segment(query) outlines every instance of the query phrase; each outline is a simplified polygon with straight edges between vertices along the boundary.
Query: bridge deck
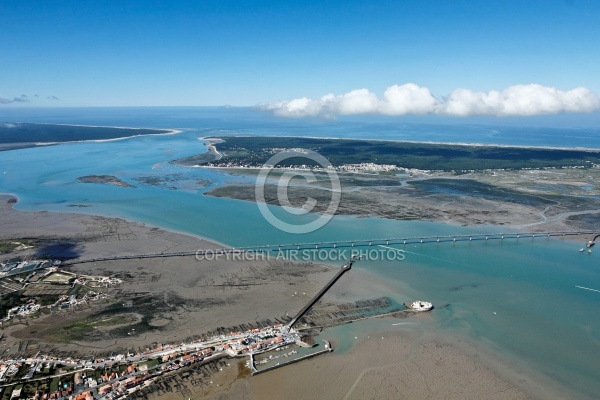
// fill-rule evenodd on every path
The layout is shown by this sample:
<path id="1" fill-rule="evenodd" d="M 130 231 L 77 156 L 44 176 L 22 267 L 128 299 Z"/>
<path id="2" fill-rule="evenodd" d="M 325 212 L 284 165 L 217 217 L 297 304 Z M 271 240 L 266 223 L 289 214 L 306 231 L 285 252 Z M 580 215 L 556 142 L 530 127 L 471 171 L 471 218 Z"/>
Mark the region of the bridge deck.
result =
<path id="1" fill-rule="evenodd" d="M 453 242 L 497 240 L 569 236 L 592 235 L 594 242 L 600 235 L 595 231 L 557 231 L 553 232 L 523 232 L 468 234 L 407 237 L 399 238 L 369 239 L 319 242 L 288 244 L 282 244 L 264 245 L 233 248 L 201 249 L 196 251 L 178 252 L 168 252 L 126 255 L 85 259 L 75 259 L 64 261 L 63 265 L 130 259 L 136 259 L 192 256 L 199 257 L 214 256 L 230 254 L 241 254 L 249 252 L 258 253 L 267 253 L 294 250 L 303 250 L 366 247 L 384 245 L 415 244 Z"/>

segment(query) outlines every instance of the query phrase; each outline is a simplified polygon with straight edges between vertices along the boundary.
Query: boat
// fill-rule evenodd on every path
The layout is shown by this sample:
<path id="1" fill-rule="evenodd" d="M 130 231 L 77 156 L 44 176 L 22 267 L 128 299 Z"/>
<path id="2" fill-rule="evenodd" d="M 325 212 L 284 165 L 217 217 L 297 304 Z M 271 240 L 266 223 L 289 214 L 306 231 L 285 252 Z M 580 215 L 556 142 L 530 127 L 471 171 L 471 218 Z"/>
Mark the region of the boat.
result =
<path id="1" fill-rule="evenodd" d="M 584 248 L 582 248 L 578 251 L 580 252 L 584 252 Z"/>
<path id="2" fill-rule="evenodd" d="M 415 301 L 411 303 L 405 303 L 405 306 L 409 309 L 413 311 L 429 311 L 433 309 L 433 305 L 431 302 L 421 301 Z"/>
<path id="3" fill-rule="evenodd" d="M 588 254 L 591 254 L 592 252 L 592 250 L 590 249 L 588 249 Z"/>

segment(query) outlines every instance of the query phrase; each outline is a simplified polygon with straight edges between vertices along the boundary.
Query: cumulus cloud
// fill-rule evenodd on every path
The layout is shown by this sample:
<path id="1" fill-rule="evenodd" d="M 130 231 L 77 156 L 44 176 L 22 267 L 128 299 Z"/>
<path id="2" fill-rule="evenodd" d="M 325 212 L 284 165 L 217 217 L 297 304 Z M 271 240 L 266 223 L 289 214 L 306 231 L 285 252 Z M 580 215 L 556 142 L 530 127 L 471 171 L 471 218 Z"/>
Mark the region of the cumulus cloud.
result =
<path id="1" fill-rule="evenodd" d="M 389 86 L 381 98 L 367 89 L 357 89 L 341 95 L 328 94 L 318 99 L 304 98 L 260 104 L 258 108 L 286 117 L 305 117 L 309 116 L 332 117 L 339 115 L 375 114 L 385 115 L 436 114 L 458 116 L 472 116 L 476 115 L 495 116 L 526 116 L 572 112 L 590 112 L 600 110 L 600 98 L 587 88 L 580 87 L 565 91 L 537 84 L 519 85 L 511 86 L 501 91 L 478 92 L 467 89 L 456 89 L 444 98 L 436 98 L 428 88 L 411 83 Z"/>

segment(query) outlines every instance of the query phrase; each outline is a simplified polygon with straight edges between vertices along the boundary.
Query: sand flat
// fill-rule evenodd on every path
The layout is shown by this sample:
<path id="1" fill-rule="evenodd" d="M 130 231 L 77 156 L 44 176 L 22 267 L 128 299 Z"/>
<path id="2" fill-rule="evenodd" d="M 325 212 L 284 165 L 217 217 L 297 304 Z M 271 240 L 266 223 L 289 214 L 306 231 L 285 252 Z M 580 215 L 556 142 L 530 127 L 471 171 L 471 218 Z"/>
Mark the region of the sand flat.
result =
<path id="1" fill-rule="evenodd" d="M 422 399 L 497 399 L 564 398 L 523 370 L 511 374 L 511 367 L 493 354 L 480 351 L 465 340 L 461 346 L 437 337 L 426 336 L 420 328 L 397 327 L 374 332 L 367 338 L 359 338 L 349 352 L 331 353 L 253 377 L 236 378 L 236 373 L 228 373 L 218 380 L 221 389 L 196 392 L 189 388 L 184 393 L 194 393 L 195 398 L 216 398 L 254 399 L 273 398 L 302 399 Z M 192 257 L 175 257 L 167 259 L 138 259 L 78 264 L 68 268 L 78 272 L 131 275 L 119 289 L 119 296 L 144 294 L 161 300 L 172 309 L 155 313 L 156 328 L 141 335 L 112 339 L 88 341 L 84 340 L 57 343 L 44 336 L 45 331 L 86 318 L 104 307 L 101 303 L 87 310 L 58 314 L 5 328 L 5 344 L 8 348 L 26 339 L 42 351 L 85 352 L 95 354 L 125 348 L 139 348 L 153 342 L 178 341 L 217 328 L 295 313 L 338 269 L 309 263 L 303 264 L 285 262 L 216 260 L 199 262 Z M 44 212 L 23 212 L 12 209 L 13 201 L 6 195 L 0 198 L 0 239 L 37 238 L 59 254 L 87 258 L 102 255 L 133 254 L 218 247 L 218 243 L 120 219 L 77 214 Z M 347 301 L 386 287 L 386 283 L 358 269 L 341 279 L 328 296 L 328 301 Z M 151 398 L 189 398 L 182 393 L 176 392 Z M 36 254 L 40 248 L 32 248 L 20 253 Z M 325 332 L 321 338 L 336 340 Z M 303 296 L 291 296 L 296 291 Z M 239 360 L 230 360 L 233 366 Z"/>

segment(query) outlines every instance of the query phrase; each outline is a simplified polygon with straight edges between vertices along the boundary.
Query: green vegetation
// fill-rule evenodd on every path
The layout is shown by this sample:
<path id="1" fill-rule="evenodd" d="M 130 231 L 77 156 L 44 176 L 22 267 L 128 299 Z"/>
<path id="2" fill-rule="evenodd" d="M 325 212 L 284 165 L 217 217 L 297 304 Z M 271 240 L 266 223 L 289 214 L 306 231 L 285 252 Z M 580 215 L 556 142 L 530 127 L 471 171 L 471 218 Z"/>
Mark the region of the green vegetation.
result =
<path id="1" fill-rule="evenodd" d="M 600 152 L 571 149 L 555 149 L 483 146 L 385 141 L 276 137 L 224 137 L 224 142 L 216 144 L 219 152 L 223 154 L 223 158 L 212 164 L 219 166 L 236 165 L 261 166 L 272 156 L 283 149 L 301 148 L 314 150 L 324 156 L 335 166 L 360 163 L 392 164 L 400 167 L 427 170 L 463 171 L 468 170 L 541 168 L 548 167 L 571 167 L 575 166 L 590 167 L 594 164 L 600 164 Z M 282 166 L 317 165 L 308 159 L 291 157 L 278 165 Z M 176 161 L 185 165 L 185 159 Z M 192 162 L 197 165 L 197 158 Z"/>
<path id="2" fill-rule="evenodd" d="M 141 135 L 167 133 L 167 130 L 105 127 L 79 126 L 25 123 L 14 123 L 0 124 L 0 150 L 5 150 L 4 144 L 18 144 L 19 146 L 13 148 L 33 147 L 37 143 L 81 141 L 84 140 L 100 140 L 120 138 Z"/>
<path id="3" fill-rule="evenodd" d="M 114 303 L 103 310 L 75 321 L 53 326 L 44 334 L 51 340 L 67 342 L 74 340 L 100 340 L 139 335 L 149 331 L 157 331 L 169 328 L 166 326 L 151 326 L 151 321 L 160 312 L 171 312 L 187 306 L 201 306 L 196 301 L 181 298 L 173 292 L 168 293 L 152 296 L 139 296 L 125 302 L 121 301 Z M 206 301 L 201 305 L 208 306 L 221 303 Z M 87 289 L 82 286 L 82 290 Z"/>
<path id="4" fill-rule="evenodd" d="M 7 315 L 9 310 L 14 307 L 22 305 L 20 298 L 20 292 L 13 292 L 5 295 L 0 298 L 0 318 L 5 318 Z"/>
<path id="5" fill-rule="evenodd" d="M 146 365 L 148 369 L 150 369 L 154 368 L 159 365 L 159 360 L 157 359 L 152 359 L 140 364 L 141 365 Z"/>
<path id="6" fill-rule="evenodd" d="M 18 248 L 24 245 L 27 246 L 31 246 L 33 245 L 33 241 L 25 239 L 22 239 L 18 240 L 0 240 L 0 253 L 10 253 L 14 251 Z"/>
<path id="7" fill-rule="evenodd" d="M 60 296 L 56 295 L 47 295 L 43 296 L 40 296 L 35 298 L 37 304 L 43 307 L 51 305 L 55 303 L 59 300 Z"/>
<path id="8" fill-rule="evenodd" d="M 58 390 L 58 386 L 61 379 L 60 377 L 56 377 L 52 379 L 50 383 L 50 393 L 53 393 L 57 391 Z"/>
<path id="9" fill-rule="evenodd" d="M 135 188 L 135 186 L 128 183 L 114 176 L 108 175 L 90 175 L 88 176 L 77 177 L 77 181 L 84 183 L 108 184 L 117 186 Z"/>
<path id="10" fill-rule="evenodd" d="M 95 331 L 100 328 L 104 328 L 114 326 L 125 325 L 123 328 L 126 332 L 131 330 L 131 326 L 138 326 L 138 318 L 131 314 L 122 314 L 108 315 L 96 314 L 67 325 L 61 326 L 60 329 L 54 329 L 52 335 L 54 339 L 64 341 L 88 339 L 101 335 L 103 333 Z M 122 334 L 116 336 L 125 336 Z"/>
<path id="11" fill-rule="evenodd" d="M 548 206 L 557 204 L 560 199 L 552 200 L 558 196 L 547 195 L 543 197 L 536 193 L 530 193 L 513 189 L 500 187 L 472 179 L 457 179 L 436 178 L 432 179 L 408 181 L 409 185 L 423 194 L 435 194 L 457 196 L 471 196 L 475 198 L 480 198 L 491 201 L 498 201 L 507 202 L 541 208 Z"/>

